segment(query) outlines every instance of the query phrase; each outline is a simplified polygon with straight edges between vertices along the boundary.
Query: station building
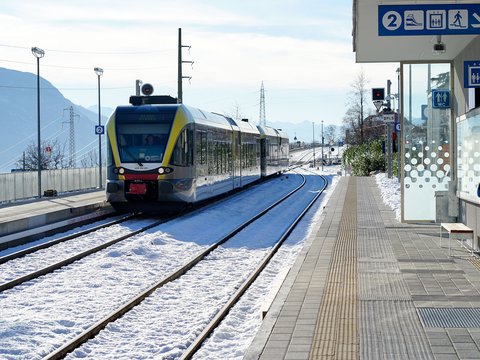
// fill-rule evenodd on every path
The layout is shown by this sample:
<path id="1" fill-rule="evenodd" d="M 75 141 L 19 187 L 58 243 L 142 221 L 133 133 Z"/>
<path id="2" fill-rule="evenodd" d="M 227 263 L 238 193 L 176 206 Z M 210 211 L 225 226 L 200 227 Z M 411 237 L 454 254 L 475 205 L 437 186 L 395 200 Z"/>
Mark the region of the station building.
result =
<path id="1" fill-rule="evenodd" d="M 399 114 L 401 130 L 401 170 L 402 222 L 462 222 L 474 230 L 474 249 L 479 250 L 480 234 L 480 1 L 407 1 L 353 0 L 353 49 L 358 63 L 399 62 L 399 71 L 391 76 L 399 76 Z"/>

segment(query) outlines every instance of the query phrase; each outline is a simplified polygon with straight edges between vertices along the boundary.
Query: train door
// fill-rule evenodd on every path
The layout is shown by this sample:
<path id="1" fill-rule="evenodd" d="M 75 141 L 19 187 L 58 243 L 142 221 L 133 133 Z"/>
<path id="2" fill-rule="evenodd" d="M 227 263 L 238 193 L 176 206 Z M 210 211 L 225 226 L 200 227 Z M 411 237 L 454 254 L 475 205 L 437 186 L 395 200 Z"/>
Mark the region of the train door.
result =
<path id="1" fill-rule="evenodd" d="M 234 188 L 242 187 L 242 179 L 241 156 L 241 131 L 233 131 L 233 140 L 232 144 L 233 148 L 233 172 L 234 184 Z"/>

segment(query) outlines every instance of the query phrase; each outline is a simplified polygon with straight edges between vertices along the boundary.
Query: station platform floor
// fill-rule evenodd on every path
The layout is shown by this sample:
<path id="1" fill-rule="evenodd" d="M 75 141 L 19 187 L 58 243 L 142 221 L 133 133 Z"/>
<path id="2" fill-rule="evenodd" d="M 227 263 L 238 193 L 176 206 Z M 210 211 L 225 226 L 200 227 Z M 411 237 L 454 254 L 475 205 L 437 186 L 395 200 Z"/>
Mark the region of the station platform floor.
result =
<path id="1" fill-rule="evenodd" d="M 461 247 L 458 241 L 452 241 L 452 253 L 449 257 L 448 238 L 440 239 L 440 226 L 433 224 L 402 224 L 395 219 L 393 211 L 384 205 L 374 178 L 362 177 L 342 177 L 323 212 L 322 217 L 283 283 L 244 359 L 343 359 L 398 359 L 433 360 L 462 359 L 480 359 L 480 260 Z"/>
<path id="2" fill-rule="evenodd" d="M 32 239 L 46 233 L 56 227 L 65 227 L 85 221 L 111 213 L 114 210 L 105 202 L 105 190 L 96 190 L 91 192 L 75 193 L 61 196 L 49 197 L 45 197 L 28 201 L 13 202 L 0 206 L 0 249 L 15 245 L 18 239 Z"/>

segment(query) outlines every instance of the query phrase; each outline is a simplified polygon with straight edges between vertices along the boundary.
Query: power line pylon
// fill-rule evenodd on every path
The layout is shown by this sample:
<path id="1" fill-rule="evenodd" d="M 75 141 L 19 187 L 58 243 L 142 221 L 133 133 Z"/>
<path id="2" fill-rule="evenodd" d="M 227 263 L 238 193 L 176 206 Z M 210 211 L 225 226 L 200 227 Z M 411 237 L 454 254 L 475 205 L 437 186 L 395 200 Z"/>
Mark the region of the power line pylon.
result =
<path id="1" fill-rule="evenodd" d="M 261 84 L 260 95 L 260 106 L 259 121 L 259 125 L 264 126 L 266 126 L 265 104 L 265 96 L 264 85 L 263 80 Z"/>
<path id="2" fill-rule="evenodd" d="M 73 106 L 70 106 L 70 107 L 63 110 L 69 110 L 70 117 L 69 121 L 64 122 L 64 123 L 68 123 L 70 128 L 69 131 L 69 156 L 68 167 L 73 169 L 76 165 L 76 161 L 75 140 L 75 128 L 74 121 L 75 117 L 79 117 L 79 115 L 74 113 Z"/>

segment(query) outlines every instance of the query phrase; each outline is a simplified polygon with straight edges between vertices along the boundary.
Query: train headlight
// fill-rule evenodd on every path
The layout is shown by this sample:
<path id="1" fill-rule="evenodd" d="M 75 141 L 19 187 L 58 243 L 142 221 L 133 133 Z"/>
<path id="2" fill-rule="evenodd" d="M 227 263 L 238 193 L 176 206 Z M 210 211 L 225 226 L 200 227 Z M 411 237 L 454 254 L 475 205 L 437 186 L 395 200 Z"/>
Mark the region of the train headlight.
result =
<path id="1" fill-rule="evenodd" d="M 161 174 L 169 174 L 173 172 L 173 169 L 168 167 L 161 167 L 158 169 L 158 173 Z"/>
<path id="2" fill-rule="evenodd" d="M 119 170 L 118 170 L 121 175 L 122 173 L 122 176 L 125 172 L 125 169 L 123 168 L 119 168 Z"/>

